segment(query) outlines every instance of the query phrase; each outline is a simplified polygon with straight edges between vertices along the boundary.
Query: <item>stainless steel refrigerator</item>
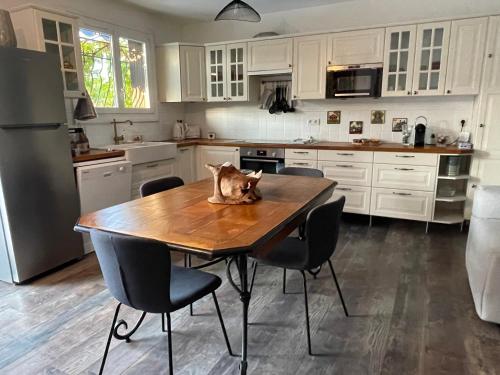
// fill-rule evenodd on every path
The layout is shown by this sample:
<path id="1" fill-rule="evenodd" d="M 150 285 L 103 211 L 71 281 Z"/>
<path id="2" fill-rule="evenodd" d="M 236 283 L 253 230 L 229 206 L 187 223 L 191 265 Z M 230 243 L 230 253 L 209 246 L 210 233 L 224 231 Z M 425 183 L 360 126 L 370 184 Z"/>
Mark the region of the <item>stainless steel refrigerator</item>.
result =
<path id="1" fill-rule="evenodd" d="M 9 282 L 20 283 L 71 260 L 83 256 L 82 237 L 72 230 L 79 215 L 79 203 L 73 170 L 69 137 L 66 121 L 62 79 L 58 57 L 50 54 L 14 48 L 0 48 L 0 280 Z"/>

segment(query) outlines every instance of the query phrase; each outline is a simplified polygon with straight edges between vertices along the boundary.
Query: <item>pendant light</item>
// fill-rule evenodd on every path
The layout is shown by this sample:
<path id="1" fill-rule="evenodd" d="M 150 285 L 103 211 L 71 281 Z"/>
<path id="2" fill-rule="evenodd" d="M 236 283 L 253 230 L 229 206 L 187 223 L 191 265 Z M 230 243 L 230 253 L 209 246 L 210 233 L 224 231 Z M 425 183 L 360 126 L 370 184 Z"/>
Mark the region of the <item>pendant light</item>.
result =
<path id="1" fill-rule="evenodd" d="M 251 22 L 261 22 L 261 17 L 253 8 L 243 1 L 239 0 L 233 0 L 221 10 L 217 16 L 216 15 L 215 21 L 226 20 L 246 21 Z"/>

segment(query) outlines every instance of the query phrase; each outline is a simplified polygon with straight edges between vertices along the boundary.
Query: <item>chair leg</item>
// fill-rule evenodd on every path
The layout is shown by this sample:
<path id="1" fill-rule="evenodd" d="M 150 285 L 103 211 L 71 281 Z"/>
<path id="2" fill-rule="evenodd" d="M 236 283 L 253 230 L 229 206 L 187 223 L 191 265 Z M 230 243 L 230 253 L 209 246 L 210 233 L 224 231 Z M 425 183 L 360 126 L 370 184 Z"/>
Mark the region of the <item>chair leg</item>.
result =
<path id="1" fill-rule="evenodd" d="M 342 293 L 335 274 L 334 269 L 333 267 L 330 259 L 328 259 L 328 262 L 334 281 L 339 294 L 340 298 L 344 311 L 346 317 L 349 317 L 348 311 L 345 304 Z"/>
<path id="2" fill-rule="evenodd" d="M 227 348 L 230 356 L 233 356 L 232 348 L 231 348 L 227 333 L 220 310 L 217 298 L 215 292 L 212 292 L 212 294 L 217 313 L 220 323 L 223 333 Z"/>
<path id="3" fill-rule="evenodd" d="M 114 316 L 106 345 L 101 365 L 99 372 L 99 375 L 102 375 L 109 349 L 110 344 L 115 326 L 120 309 L 120 308 L 122 304 L 120 303 L 119 303 L 116 308 Z"/>
<path id="4" fill-rule="evenodd" d="M 173 367 L 172 350 L 172 346 L 171 327 L 171 320 L 170 313 L 167 313 L 167 320 L 168 340 L 168 346 L 169 366 L 169 374 L 172 375 L 173 375 Z"/>
<path id="5" fill-rule="evenodd" d="M 187 254 L 187 257 L 188 267 L 191 268 L 192 264 L 191 254 Z M 193 304 L 190 304 L 189 307 L 190 312 L 190 316 L 193 316 L 194 315 L 193 310 Z"/>
<path id="6" fill-rule="evenodd" d="M 252 276 L 251 280 L 250 291 L 249 289 L 250 294 L 252 293 L 255 279 L 256 272 L 258 265 L 257 261 L 254 261 L 252 266 L 253 268 Z"/>
<path id="7" fill-rule="evenodd" d="M 282 286 L 283 294 L 286 294 L 286 268 L 284 268 L 283 271 L 283 282 Z"/>
<path id="8" fill-rule="evenodd" d="M 304 271 L 300 271 L 302 275 L 303 279 L 304 296 L 305 306 L 306 329 L 307 336 L 308 352 L 309 355 L 312 355 L 311 345 L 310 332 L 309 316 L 308 303 L 307 285 L 306 278 Z"/>
<path id="9" fill-rule="evenodd" d="M 165 325 L 165 320 L 164 313 L 161 314 L 162 326 L 162 332 L 166 332 Z"/>

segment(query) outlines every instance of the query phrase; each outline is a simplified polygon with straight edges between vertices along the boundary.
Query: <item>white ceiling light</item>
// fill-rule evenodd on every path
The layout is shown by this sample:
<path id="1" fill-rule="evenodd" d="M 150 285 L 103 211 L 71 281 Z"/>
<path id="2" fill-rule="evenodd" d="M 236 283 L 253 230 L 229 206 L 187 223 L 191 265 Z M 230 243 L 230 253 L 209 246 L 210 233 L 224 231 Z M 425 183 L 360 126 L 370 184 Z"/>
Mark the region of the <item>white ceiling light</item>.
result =
<path id="1" fill-rule="evenodd" d="M 215 18 L 215 21 L 226 20 L 231 20 L 253 22 L 260 22 L 261 18 L 259 14 L 253 8 L 243 1 L 239 0 L 234 0 L 224 7 Z"/>

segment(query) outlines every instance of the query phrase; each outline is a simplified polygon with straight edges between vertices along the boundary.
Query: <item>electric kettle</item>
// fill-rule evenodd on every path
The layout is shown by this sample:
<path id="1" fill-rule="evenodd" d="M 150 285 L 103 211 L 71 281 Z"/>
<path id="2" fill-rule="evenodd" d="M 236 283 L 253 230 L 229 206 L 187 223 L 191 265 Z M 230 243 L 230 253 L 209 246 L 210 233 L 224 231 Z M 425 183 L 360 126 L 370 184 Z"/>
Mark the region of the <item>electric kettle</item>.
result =
<path id="1" fill-rule="evenodd" d="M 183 123 L 183 121 L 181 120 L 176 120 L 178 121 L 174 124 L 173 131 L 173 139 L 176 140 L 183 140 L 186 138 L 187 128 L 187 124 Z"/>

